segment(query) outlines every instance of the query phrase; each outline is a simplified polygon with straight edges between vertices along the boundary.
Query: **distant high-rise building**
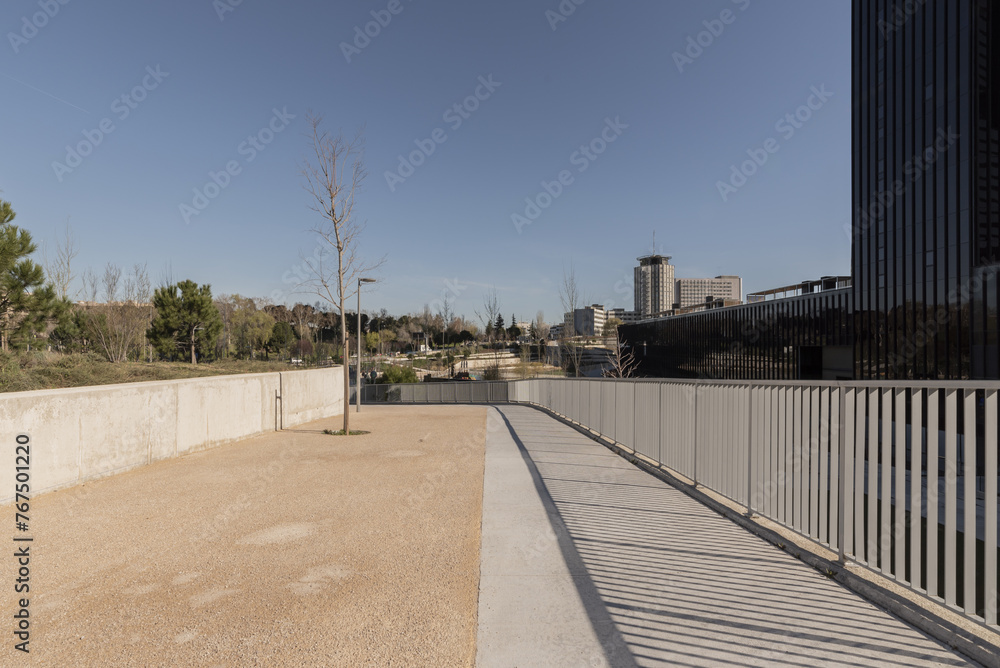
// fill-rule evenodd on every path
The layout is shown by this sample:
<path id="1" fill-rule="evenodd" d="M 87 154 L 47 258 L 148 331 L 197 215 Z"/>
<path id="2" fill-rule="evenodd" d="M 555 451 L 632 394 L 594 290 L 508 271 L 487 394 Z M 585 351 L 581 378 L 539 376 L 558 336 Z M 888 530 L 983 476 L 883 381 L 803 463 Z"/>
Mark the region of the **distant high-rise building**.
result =
<path id="1" fill-rule="evenodd" d="M 856 330 L 855 377 L 859 379 L 941 379 L 1000 378 L 997 271 L 1000 260 L 1000 3 L 995 0 L 853 0 L 853 304 Z"/>
<path id="2" fill-rule="evenodd" d="M 714 278 L 676 278 L 675 283 L 675 293 L 674 302 L 682 308 L 704 304 L 707 298 L 720 299 L 727 301 L 742 301 L 742 282 L 739 276 L 719 276 Z"/>
<path id="3" fill-rule="evenodd" d="M 675 295 L 674 278 L 674 267 L 669 264 L 671 257 L 654 254 L 638 258 L 639 264 L 634 270 L 635 295 L 634 310 L 644 319 L 672 309 Z"/>

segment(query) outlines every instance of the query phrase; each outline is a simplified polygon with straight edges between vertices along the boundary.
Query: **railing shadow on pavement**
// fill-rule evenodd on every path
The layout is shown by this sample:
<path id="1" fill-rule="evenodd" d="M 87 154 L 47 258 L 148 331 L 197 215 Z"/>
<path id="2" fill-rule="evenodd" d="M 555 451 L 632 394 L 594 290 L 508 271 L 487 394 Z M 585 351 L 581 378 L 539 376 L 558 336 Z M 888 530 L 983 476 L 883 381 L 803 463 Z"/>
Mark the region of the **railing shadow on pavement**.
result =
<path id="1" fill-rule="evenodd" d="M 529 471 L 536 490 L 550 519 L 551 526 L 557 545 L 570 572 L 578 575 L 573 580 L 594 632 L 600 643 L 607 665 L 616 668 L 635 668 L 637 665 L 617 626 L 609 614 L 595 585 L 553 500 L 535 464 L 505 412 L 498 408 L 497 410 Z"/>
<path id="2" fill-rule="evenodd" d="M 967 665 L 949 650 L 881 612 L 773 546 L 768 545 L 667 484 L 650 480 L 649 475 L 596 444 L 592 453 L 569 452 L 579 448 L 579 433 L 528 408 L 497 407 L 530 469 L 538 491 L 561 522 L 555 536 L 568 565 L 579 565 L 588 575 L 580 599 L 603 602 L 587 607 L 596 628 L 610 619 L 633 656 L 644 665 L 666 661 L 671 665 L 813 666 L 820 665 L 908 666 L 917 664 Z"/>

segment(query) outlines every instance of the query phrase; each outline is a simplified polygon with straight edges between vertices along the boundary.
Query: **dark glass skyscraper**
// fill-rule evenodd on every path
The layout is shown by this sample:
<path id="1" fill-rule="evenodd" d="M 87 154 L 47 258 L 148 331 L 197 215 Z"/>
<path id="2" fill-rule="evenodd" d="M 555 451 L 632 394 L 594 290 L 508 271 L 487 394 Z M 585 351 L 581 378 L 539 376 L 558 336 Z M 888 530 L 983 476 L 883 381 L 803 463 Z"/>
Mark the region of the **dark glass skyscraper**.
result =
<path id="1" fill-rule="evenodd" d="M 853 0 L 853 191 L 854 225 L 852 267 L 855 320 L 855 377 L 859 379 L 935 379 L 1000 378 L 997 330 L 997 271 L 1000 260 L 1000 33 L 1000 3 L 993 0 Z"/>

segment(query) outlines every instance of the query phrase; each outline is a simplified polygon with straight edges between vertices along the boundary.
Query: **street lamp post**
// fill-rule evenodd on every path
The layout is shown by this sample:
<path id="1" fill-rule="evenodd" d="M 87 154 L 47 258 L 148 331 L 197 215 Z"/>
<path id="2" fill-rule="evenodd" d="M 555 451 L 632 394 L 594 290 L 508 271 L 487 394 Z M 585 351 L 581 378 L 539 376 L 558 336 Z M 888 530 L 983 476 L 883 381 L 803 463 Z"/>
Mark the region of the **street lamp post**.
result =
<path id="1" fill-rule="evenodd" d="M 377 280 L 369 278 L 358 278 L 358 299 L 357 318 L 358 346 L 356 372 L 356 383 L 357 387 L 356 396 L 356 412 L 360 412 L 362 383 L 361 368 L 361 354 L 362 350 L 361 333 L 361 287 L 362 283 L 373 283 Z"/>

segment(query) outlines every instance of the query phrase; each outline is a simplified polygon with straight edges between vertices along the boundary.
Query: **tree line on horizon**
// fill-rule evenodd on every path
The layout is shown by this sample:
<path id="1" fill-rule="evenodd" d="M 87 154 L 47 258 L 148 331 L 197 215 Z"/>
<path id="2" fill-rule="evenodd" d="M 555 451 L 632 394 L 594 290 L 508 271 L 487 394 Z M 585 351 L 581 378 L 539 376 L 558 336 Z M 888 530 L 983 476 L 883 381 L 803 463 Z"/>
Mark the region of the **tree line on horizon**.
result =
<path id="1" fill-rule="evenodd" d="M 112 363 L 162 360 L 207 361 L 218 359 L 303 359 L 309 361 L 335 360 L 341 344 L 338 313 L 327 304 L 295 303 L 292 307 L 238 294 L 213 296 L 209 285 L 199 285 L 189 280 L 174 282 L 167 276 L 154 290 L 146 266 L 139 263 L 126 270 L 110 262 L 100 274 L 88 269 L 80 276 L 82 288 L 70 297 L 71 285 L 76 278 L 72 264 L 77 252 L 69 229 L 52 256 L 43 258 L 44 267 L 30 258 L 38 250 L 29 232 L 12 224 L 16 215 L 10 203 L 0 200 L 0 347 L 5 352 L 44 348 L 63 353 L 93 353 Z M 394 316 L 385 311 L 360 314 L 366 352 L 407 352 L 427 340 L 433 347 L 467 345 L 482 339 L 488 341 L 515 340 L 524 333 L 513 315 L 508 328 L 499 312 L 482 333 L 476 323 L 450 312 L 450 304 L 435 315 L 426 305 L 422 313 Z M 356 331 L 358 314 L 345 313 L 348 335 Z"/>

